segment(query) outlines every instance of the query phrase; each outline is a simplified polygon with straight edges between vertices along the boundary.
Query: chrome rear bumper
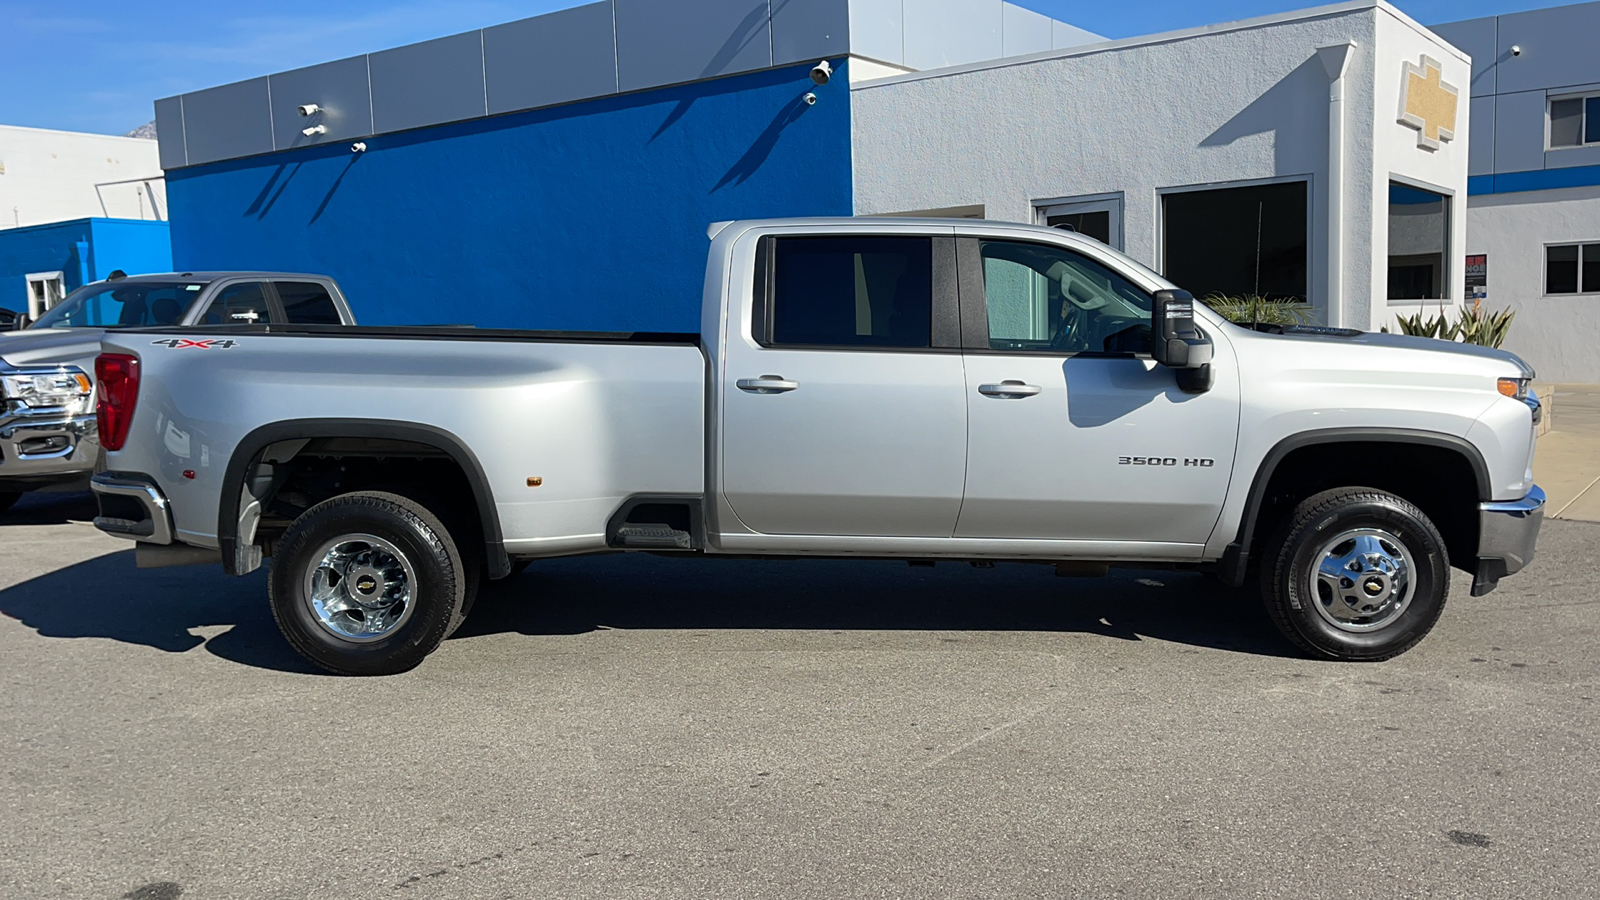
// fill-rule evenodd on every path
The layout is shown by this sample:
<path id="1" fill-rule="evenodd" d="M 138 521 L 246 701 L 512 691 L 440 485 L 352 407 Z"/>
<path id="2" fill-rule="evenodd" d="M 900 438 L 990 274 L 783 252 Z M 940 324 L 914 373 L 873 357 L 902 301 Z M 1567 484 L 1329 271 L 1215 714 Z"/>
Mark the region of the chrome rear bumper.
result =
<path id="1" fill-rule="evenodd" d="M 94 525 L 106 533 L 143 542 L 164 545 L 174 543 L 174 533 L 168 499 L 147 476 L 131 473 L 104 472 L 91 477 L 91 488 L 95 495 L 101 514 L 94 519 Z"/>

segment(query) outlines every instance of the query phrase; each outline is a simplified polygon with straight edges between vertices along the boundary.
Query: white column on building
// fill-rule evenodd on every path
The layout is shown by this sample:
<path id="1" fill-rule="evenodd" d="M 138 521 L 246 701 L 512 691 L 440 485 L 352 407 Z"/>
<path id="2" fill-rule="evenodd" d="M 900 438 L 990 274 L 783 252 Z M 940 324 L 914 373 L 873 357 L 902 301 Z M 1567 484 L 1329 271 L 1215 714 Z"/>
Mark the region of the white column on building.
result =
<path id="1" fill-rule="evenodd" d="M 1330 78 L 1329 113 L 1329 158 L 1326 178 L 1327 214 L 1326 299 L 1327 323 L 1336 327 L 1344 325 L 1342 278 L 1343 273 L 1344 219 L 1343 209 L 1345 138 L 1345 75 L 1355 43 L 1347 42 L 1318 47 L 1316 51 Z"/>

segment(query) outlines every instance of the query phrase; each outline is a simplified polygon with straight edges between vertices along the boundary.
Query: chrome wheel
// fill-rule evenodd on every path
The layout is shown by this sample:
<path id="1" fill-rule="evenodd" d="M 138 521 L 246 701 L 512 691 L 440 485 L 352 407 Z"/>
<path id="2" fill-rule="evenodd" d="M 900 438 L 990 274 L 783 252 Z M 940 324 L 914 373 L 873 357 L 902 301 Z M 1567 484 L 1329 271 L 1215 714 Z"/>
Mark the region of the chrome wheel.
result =
<path id="1" fill-rule="evenodd" d="M 1416 567 L 1411 552 L 1398 537 L 1382 529 L 1362 528 L 1343 532 L 1324 544 L 1314 558 L 1317 562 L 1314 585 L 1316 601 L 1313 605 L 1325 621 L 1343 631 L 1361 633 L 1378 630 L 1398 619 L 1410 605 L 1414 592 L 1413 573 Z"/>
<path id="2" fill-rule="evenodd" d="M 384 539 L 365 534 L 342 535 L 326 543 L 310 558 L 316 561 L 306 574 L 304 595 L 318 624 L 333 635 L 346 641 L 371 642 L 390 636 L 410 619 L 414 605 L 413 594 L 417 580 L 412 565 L 395 545 Z"/>

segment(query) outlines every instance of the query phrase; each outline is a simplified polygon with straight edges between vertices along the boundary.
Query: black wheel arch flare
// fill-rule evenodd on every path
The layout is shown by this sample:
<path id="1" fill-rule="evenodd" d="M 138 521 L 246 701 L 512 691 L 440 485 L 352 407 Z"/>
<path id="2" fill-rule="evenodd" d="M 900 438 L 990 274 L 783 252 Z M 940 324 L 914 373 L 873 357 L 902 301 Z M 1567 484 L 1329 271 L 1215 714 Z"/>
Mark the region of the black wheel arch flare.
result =
<path id="1" fill-rule="evenodd" d="M 268 448 L 281 442 L 316 438 L 345 438 L 397 440 L 425 445 L 443 452 L 462 469 L 471 486 L 483 530 L 488 576 L 494 580 L 510 574 L 511 563 L 506 552 L 497 509 L 484 468 L 474 453 L 453 433 L 434 426 L 385 420 L 324 418 L 295 420 L 270 423 L 248 433 L 236 446 L 225 470 L 218 507 L 218 541 L 224 568 L 228 575 L 248 574 L 238 570 L 239 522 L 241 499 L 250 470 Z"/>
<path id="2" fill-rule="evenodd" d="M 1266 492 L 1279 465 L 1293 452 L 1310 446 L 1340 443 L 1395 443 L 1419 445 L 1454 451 L 1464 457 L 1473 469 L 1479 501 L 1492 501 L 1492 483 L 1487 464 L 1476 447 L 1464 438 L 1440 432 L 1398 428 L 1333 428 L 1298 433 L 1282 439 L 1265 456 L 1251 485 L 1236 539 L 1226 548 L 1217 573 L 1225 583 L 1236 587 L 1244 584 L 1252 546 L 1259 524 L 1259 516 L 1266 499 Z"/>

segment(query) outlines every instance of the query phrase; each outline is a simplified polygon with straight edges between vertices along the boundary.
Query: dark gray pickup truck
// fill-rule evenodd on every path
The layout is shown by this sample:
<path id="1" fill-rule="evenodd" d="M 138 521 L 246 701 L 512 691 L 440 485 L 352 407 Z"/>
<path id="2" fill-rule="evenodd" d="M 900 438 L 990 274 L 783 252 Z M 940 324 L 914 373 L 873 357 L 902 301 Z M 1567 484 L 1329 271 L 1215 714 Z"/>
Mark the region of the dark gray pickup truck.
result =
<path id="1" fill-rule="evenodd" d="M 204 328 L 243 324 L 352 325 L 356 323 L 344 296 L 333 279 L 320 275 L 234 271 L 142 275 L 93 283 L 76 290 L 25 330 L 0 333 L 0 513 L 8 509 L 26 492 L 38 490 L 85 490 L 99 455 L 93 394 L 94 360 L 101 350 L 101 338 L 108 330 L 170 326 Z"/>

